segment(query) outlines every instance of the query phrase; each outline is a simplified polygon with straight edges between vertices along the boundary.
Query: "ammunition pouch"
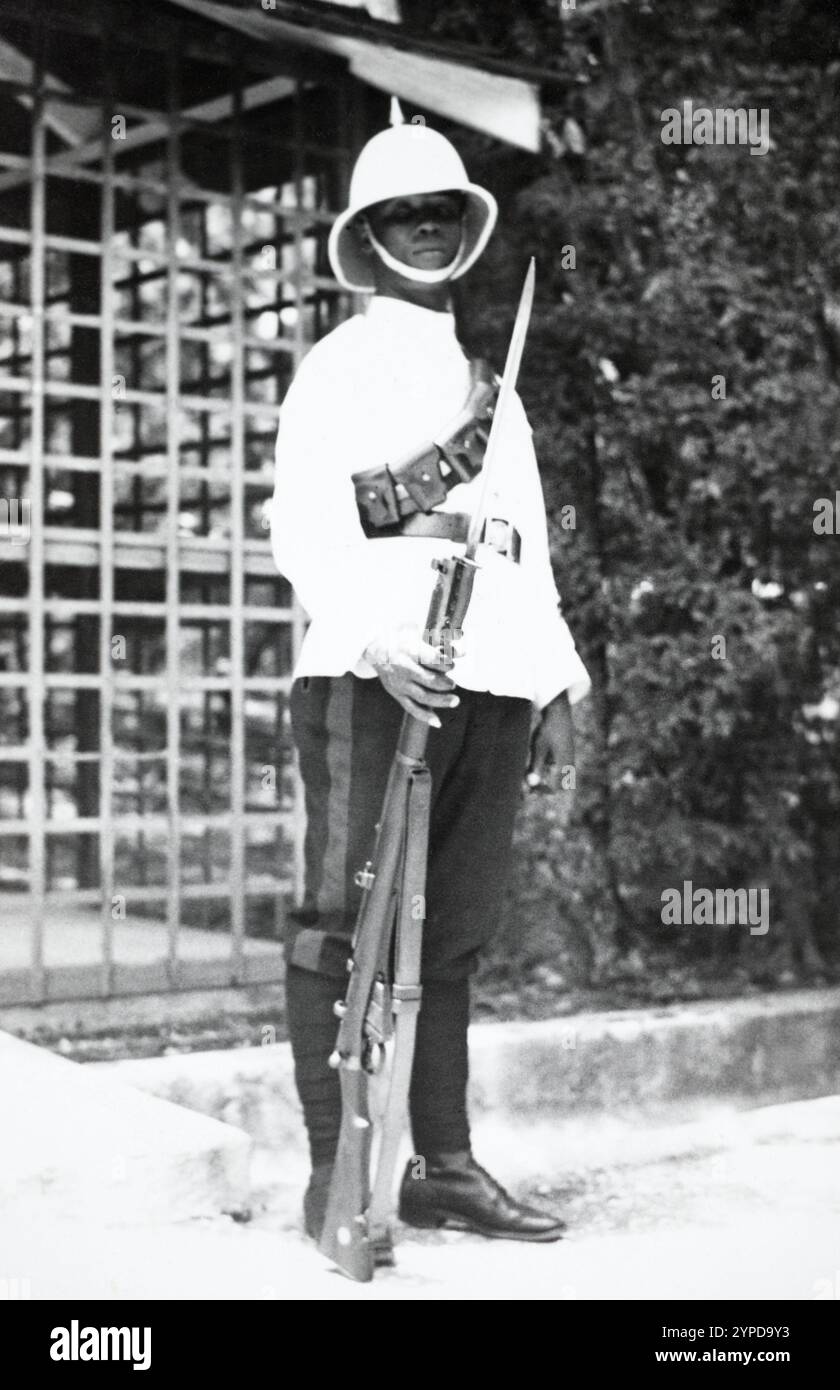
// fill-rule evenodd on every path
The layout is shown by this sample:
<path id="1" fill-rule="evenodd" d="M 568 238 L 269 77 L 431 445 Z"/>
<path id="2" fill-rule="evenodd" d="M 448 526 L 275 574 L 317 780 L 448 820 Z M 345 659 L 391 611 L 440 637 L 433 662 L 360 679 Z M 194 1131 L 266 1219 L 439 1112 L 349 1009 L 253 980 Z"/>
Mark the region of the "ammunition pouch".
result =
<path id="1" fill-rule="evenodd" d="M 471 388 L 465 406 L 446 431 L 440 443 L 430 442 L 391 464 L 358 472 L 352 476 L 359 514 L 366 536 L 375 536 L 384 528 L 396 528 L 391 534 L 399 534 L 402 520 L 418 512 L 428 513 L 445 500 L 449 491 L 458 484 L 471 481 L 481 470 L 500 384 L 488 364 L 480 358 L 470 362 Z"/>

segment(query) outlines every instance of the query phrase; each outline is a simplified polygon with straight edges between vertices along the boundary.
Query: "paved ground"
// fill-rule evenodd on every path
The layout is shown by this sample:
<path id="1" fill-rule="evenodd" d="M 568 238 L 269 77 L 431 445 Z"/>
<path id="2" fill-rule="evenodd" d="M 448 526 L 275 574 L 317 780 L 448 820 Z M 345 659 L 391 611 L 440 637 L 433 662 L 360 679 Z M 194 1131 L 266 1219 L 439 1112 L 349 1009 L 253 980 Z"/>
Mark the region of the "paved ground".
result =
<path id="1" fill-rule="evenodd" d="M 378 1274 L 373 1286 L 355 1285 L 329 1269 L 298 1230 L 299 1170 L 281 1171 L 278 1158 L 264 1159 L 256 1167 L 258 1190 L 253 1219 L 246 1224 L 225 1218 L 158 1227 L 94 1229 L 68 1221 L 46 1225 L 22 1210 L 1 1236 L 0 1292 L 27 1290 L 32 1298 L 291 1299 L 307 1300 L 402 1299 L 476 1300 L 673 1299 L 840 1299 L 840 1096 L 758 1110 L 737 1116 L 709 1113 L 690 1124 L 579 1125 L 551 1130 L 485 1131 L 480 1154 L 514 1180 L 517 1170 L 543 1173 L 535 1197 L 562 1204 L 571 1225 L 568 1239 L 549 1247 L 486 1241 L 464 1235 L 400 1231 L 397 1270 Z M 516 1189 L 534 1191 L 534 1181 Z"/>

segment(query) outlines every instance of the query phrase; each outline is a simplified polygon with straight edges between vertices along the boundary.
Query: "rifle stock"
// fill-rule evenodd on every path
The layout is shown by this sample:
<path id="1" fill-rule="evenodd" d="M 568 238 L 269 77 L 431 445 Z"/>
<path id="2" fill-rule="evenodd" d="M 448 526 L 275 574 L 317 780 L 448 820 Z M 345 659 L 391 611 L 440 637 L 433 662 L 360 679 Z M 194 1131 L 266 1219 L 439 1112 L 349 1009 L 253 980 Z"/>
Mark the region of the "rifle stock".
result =
<path id="1" fill-rule="evenodd" d="M 366 1213 L 370 1196 L 370 1180 L 371 1124 L 368 1106 L 368 1076 L 365 1071 L 342 1066 L 340 1072 L 342 1103 L 342 1121 L 334 1171 L 339 1179 L 331 1184 L 322 1236 L 319 1245 L 321 1252 L 352 1278 L 362 1282 L 372 1280 L 374 1261 L 368 1234 Z"/>

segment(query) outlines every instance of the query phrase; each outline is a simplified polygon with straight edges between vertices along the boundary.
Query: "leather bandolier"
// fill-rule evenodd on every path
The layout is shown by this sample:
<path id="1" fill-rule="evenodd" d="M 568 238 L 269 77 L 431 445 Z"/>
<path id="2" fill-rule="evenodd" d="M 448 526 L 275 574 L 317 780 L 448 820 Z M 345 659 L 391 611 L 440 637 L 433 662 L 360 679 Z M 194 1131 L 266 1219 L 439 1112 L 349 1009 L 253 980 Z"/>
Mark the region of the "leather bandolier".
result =
<path id="1" fill-rule="evenodd" d="M 470 517 L 463 513 L 433 511 L 445 500 L 451 488 L 470 481 L 481 472 L 500 383 L 485 359 L 470 359 L 471 387 L 464 407 L 444 431 L 440 442 L 428 442 L 392 463 L 352 474 L 361 525 L 370 539 L 400 536 L 439 537 L 457 541 L 466 540 Z M 488 518 L 482 540 L 518 563 L 521 546 L 519 532 L 502 518 Z"/>

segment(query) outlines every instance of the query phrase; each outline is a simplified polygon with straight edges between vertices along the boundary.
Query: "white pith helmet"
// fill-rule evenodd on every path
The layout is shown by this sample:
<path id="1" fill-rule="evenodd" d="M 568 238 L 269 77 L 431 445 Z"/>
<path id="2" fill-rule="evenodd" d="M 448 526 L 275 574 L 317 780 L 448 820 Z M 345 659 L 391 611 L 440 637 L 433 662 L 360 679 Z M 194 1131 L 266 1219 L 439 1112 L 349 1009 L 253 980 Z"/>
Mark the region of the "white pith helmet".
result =
<path id="1" fill-rule="evenodd" d="M 405 266 L 409 278 L 426 280 L 455 279 L 464 274 L 481 255 L 494 228 L 498 210 L 495 198 L 486 189 L 470 182 L 460 156 L 446 136 L 420 123 L 396 124 L 372 137 L 358 155 L 351 179 L 348 209 L 339 215 L 330 232 L 327 255 L 337 280 L 348 290 L 369 293 L 374 291 L 370 254 L 365 253 L 353 220 L 368 207 L 389 199 L 458 190 L 466 196 L 461 245 L 453 262 L 441 271 L 423 272 Z M 375 241 L 377 252 L 391 265 L 392 260 Z M 401 263 L 392 263 L 403 271 Z"/>

